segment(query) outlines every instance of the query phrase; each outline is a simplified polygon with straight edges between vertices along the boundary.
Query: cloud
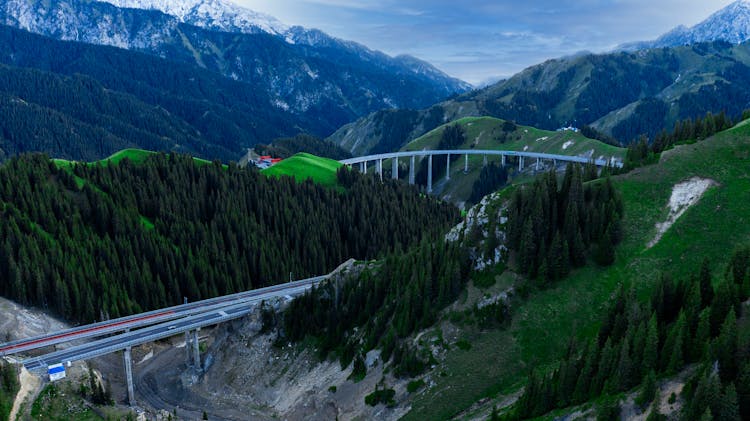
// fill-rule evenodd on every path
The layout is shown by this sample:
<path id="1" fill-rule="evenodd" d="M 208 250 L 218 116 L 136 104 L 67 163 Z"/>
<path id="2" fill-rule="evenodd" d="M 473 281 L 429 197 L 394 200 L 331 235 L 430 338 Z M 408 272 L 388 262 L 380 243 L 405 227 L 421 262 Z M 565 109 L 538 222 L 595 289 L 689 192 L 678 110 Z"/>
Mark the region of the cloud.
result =
<path id="1" fill-rule="evenodd" d="M 286 23 L 318 28 L 340 38 L 353 40 L 393 55 L 410 54 L 429 61 L 448 73 L 473 83 L 479 83 L 496 75 L 509 75 L 547 59 L 573 54 L 584 49 L 600 53 L 624 42 L 653 39 L 680 24 L 693 25 L 733 0 L 591 0 L 472 0 L 325 0 L 234 0 L 250 8 L 276 16 Z"/>

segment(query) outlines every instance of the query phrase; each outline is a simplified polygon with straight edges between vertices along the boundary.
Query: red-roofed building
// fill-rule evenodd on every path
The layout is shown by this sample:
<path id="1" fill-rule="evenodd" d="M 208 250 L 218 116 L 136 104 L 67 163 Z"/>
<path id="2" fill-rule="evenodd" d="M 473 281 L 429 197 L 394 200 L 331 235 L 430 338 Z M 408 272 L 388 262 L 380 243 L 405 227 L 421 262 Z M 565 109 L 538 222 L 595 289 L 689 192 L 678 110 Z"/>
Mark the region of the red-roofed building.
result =
<path id="1" fill-rule="evenodd" d="M 257 168 L 263 169 L 268 168 L 282 161 L 282 159 L 280 158 L 274 158 L 271 156 L 266 155 L 268 156 L 260 156 L 256 162 L 255 160 L 255 164 Z"/>

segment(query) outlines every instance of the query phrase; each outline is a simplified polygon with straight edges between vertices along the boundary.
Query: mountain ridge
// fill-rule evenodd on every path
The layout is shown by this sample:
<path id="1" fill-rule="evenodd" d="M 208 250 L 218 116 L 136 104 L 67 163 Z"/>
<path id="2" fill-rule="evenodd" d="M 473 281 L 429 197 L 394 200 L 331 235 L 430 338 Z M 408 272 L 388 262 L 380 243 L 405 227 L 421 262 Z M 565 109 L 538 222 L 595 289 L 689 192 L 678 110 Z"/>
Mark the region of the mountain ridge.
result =
<path id="1" fill-rule="evenodd" d="M 634 51 L 655 48 L 672 47 L 684 45 L 691 45 L 703 42 L 724 41 L 734 44 L 739 44 L 750 40 L 750 0 L 738 0 L 715 12 L 701 22 L 691 27 L 680 25 L 652 41 L 641 41 L 624 44 L 618 47 L 619 50 Z"/>
<path id="2" fill-rule="evenodd" d="M 368 113 L 385 108 L 422 108 L 457 93 L 469 90 L 469 86 L 436 70 L 427 72 L 413 69 L 399 60 L 351 42 L 338 40 L 321 32 L 297 27 L 289 28 L 289 36 L 284 37 L 258 29 L 256 33 L 222 32 L 181 22 L 178 18 L 159 11 L 117 7 L 111 3 L 79 0 L 64 0 L 53 2 L 41 2 L 30 0 L 1 0 L 0 5 L 0 23 L 59 40 L 118 47 L 198 66 L 235 80 L 249 82 L 270 95 L 267 108 L 320 122 L 307 130 L 318 135 L 330 134 L 342 125 Z M 290 43 L 288 37 L 308 41 Z M 178 4 L 215 4 L 209 1 Z M 227 3 L 215 2 L 220 6 Z"/>
<path id="3" fill-rule="evenodd" d="M 704 116 L 709 112 L 716 114 L 723 112 L 734 119 L 750 106 L 750 43 L 735 45 L 722 41 L 712 43 L 628 52 L 623 51 L 604 54 L 593 54 L 552 60 L 530 67 L 502 82 L 461 95 L 424 109 L 379 111 L 343 127 L 328 138 L 355 154 L 394 150 L 446 122 L 465 117 L 491 116 L 542 129 L 554 130 L 571 125 L 580 128 L 588 126 L 628 144 L 643 134 L 653 139 L 663 130 L 671 131 L 677 122 Z"/>
<path id="4" fill-rule="evenodd" d="M 446 89 L 471 90 L 471 85 L 456 78 L 451 77 L 428 62 L 409 55 L 389 56 L 359 43 L 334 37 L 319 29 L 307 28 L 297 25 L 287 25 L 272 16 L 249 9 L 224 0 L 100 0 L 120 8 L 129 8 L 158 11 L 177 18 L 180 22 L 211 30 L 224 32 L 253 34 L 261 32 L 279 36 L 291 44 L 301 44 L 316 47 L 332 47 L 346 49 L 365 57 L 391 60 L 396 64 L 400 64 L 417 74 L 425 75 L 444 84 L 453 82 L 454 87 Z"/>
<path id="5" fill-rule="evenodd" d="M 282 36 L 290 28 L 272 16 L 250 10 L 222 0 L 101 0 L 102 2 L 109 3 L 119 8 L 127 8 L 147 10 L 155 10 L 177 18 L 182 22 L 206 28 L 227 32 L 257 33 L 259 31 Z"/>

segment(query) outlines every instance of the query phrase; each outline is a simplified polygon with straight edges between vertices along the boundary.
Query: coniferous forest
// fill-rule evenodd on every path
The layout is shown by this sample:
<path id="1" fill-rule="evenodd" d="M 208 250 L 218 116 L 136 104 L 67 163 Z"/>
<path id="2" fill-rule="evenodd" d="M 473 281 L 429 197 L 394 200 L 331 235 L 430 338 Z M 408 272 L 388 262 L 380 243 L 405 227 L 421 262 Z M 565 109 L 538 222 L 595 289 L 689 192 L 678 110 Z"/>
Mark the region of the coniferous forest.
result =
<path id="1" fill-rule="evenodd" d="M 509 248 L 515 252 L 518 271 L 540 281 L 541 285 L 564 278 L 572 268 L 585 265 L 589 256 L 597 263 L 605 266 L 614 263 L 614 250 L 621 237 L 620 223 L 623 213 L 623 203 L 609 178 L 593 183 L 583 183 L 596 177 L 596 170 L 588 166 L 584 169 L 577 165 L 568 165 L 562 183 L 558 187 L 557 174 L 552 171 L 539 178 L 529 187 L 516 190 L 509 206 L 508 239 Z"/>
<path id="2" fill-rule="evenodd" d="M 615 394 L 642 385 L 636 403 L 643 408 L 653 407 L 649 420 L 667 419 L 659 413 L 659 401 L 656 397 L 656 378 L 663 376 L 672 376 L 693 363 L 694 369 L 681 394 L 686 401 L 679 419 L 691 420 L 706 419 L 729 420 L 750 419 L 750 331 L 746 322 L 740 323 L 748 308 L 742 304 L 750 295 L 750 249 L 745 248 L 735 252 L 720 283 L 714 288 L 709 262 L 704 260 L 696 276 L 677 283 L 664 274 L 647 302 L 638 299 L 634 291 L 620 289 L 602 320 L 598 335 L 589 342 L 582 344 L 572 340 L 559 366 L 549 374 L 532 372 L 521 398 L 508 418 L 524 419 L 541 415 L 555 408 L 561 408 L 586 402 L 603 394 Z"/>
<path id="3" fill-rule="evenodd" d="M 386 362 L 393 356 L 393 364 L 398 376 L 415 376 L 425 368 L 426 361 L 403 339 L 415 332 L 433 325 L 442 309 L 454 301 L 465 286 L 470 268 L 468 256 L 462 248 L 454 244 L 438 241 L 432 242 L 424 241 L 406 254 L 391 254 L 375 267 L 367 269 L 355 279 L 336 285 L 328 283 L 295 300 L 284 314 L 283 333 L 286 339 L 300 340 L 308 336 L 315 338 L 321 354 L 325 356 L 332 352 L 339 357 L 343 367 L 375 348 L 382 350 L 381 358 Z"/>
<path id="4" fill-rule="evenodd" d="M 15 366 L 4 361 L 0 361 L 0 417 L 8 417 L 12 408 L 13 403 L 13 399 L 18 391 L 19 387 L 19 384 Z"/>
<path id="5" fill-rule="evenodd" d="M 289 178 L 267 178 L 254 170 L 217 164 L 200 165 L 187 156 L 159 154 L 138 165 L 126 160 L 116 165 L 76 165 L 63 170 L 43 155 L 28 155 L 10 160 L 0 168 L 0 210 L 4 222 L 0 227 L 0 294 L 20 303 L 47 308 L 71 321 L 89 322 L 181 303 L 183 295 L 191 301 L 284 282 L 291 275 L 296 279 L 325 274 L 349 258 L 370 259 L 407 248 L 423 239 L 433 240 L 459 217 L 456 208 L 421 195 L 403 184 L 380 181 L 348 171 L 339 173 L 347 187 L 344 191 L 321 187 L 309 181 L 300 184 Z"/>

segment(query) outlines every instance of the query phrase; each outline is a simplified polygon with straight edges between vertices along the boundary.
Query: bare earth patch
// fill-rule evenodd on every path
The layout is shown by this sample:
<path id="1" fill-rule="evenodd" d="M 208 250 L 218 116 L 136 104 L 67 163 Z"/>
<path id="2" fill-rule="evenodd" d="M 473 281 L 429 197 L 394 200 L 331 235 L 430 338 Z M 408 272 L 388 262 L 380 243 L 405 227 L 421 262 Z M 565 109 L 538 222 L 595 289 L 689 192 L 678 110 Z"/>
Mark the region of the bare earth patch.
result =
<path id="1" fill-rule="evenodd" d="M 707 190 L 711 187 L 718 184 L 713 180 L 694 177 L 687 181 L 678 184 L 674 186 L 668 205 L 669 209 L 669 215 L 665 221 L 656 224 L 657 234 L 648 244 L 646 248 L 650 248 L 657 244 L 664 234 L 676 221 L 681 216 L 691 207 L 696 204 Z"/>
<path id="2" fill-rule="evenodd" d="M 0 343 L 39 335 L 70 327 L 40 310 L 25 307 L 4 298 L 0 298 Z M 33 401 L 39 393 L 43 384 L 41 379 L 22 368 L 19 380 L 21 388 L 16 396 L 9 419 L 15 419 L 20 415 L 23 419 L 25 414 L 18 412 L 22 411 L 28 412 Z M 16 356 L 10 356 L 5 359 L 17 364 L 23 358 Z"/>
<path id="3" fill-rule="evenodd" d="M 15 420 L 24 402 L 29 403 L 33 400 L 33 396 L 37 395 L 41 387 L 42 383 L 40 378 L 29 373 L 26 369 L 22 367 L 19 381 L 21 386 L 17 395 L 10 413 L 9 420 Z"/>

